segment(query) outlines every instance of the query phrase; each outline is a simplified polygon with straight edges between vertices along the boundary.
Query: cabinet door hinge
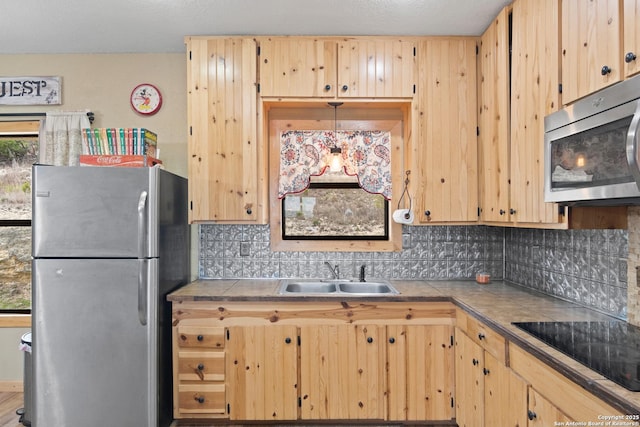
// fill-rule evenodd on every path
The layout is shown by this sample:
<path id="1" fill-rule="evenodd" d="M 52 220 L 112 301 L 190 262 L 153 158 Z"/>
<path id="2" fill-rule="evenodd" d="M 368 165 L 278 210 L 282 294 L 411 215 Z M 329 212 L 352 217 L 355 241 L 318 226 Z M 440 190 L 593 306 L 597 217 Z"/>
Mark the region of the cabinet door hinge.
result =
<path id="1" fill-rule="evenodd" d="M 476 43 L 475 52 L 476 50 L 476 55 L 479 55 L 479 47 Z"/>
<path id="2" fill-rule="evenodd" d="M 302 398 L 300 397 L 298 397 L 298 407 L 302 407 Z"/>
<path id="3" fill-rule="evenodd" d="M 193 210 L 193 201 L 190 201 L 190 210 Z"/>
<path id="4" fill-rule="evenodd" d="M 189 60 L 193 59 L 192 58 L 192 51 L 189 51 Z"/>
<path id="5" fill-rule="evenodd" d="M 454 399 L 452 396 L 451 401 L 451 406 L 453 409 L 454 405 Z"/>
<path id="6" fill-rule="evenodd" d="M 478 136 L 480 135 L 479 126 L 477 126 L 476 131 L 476 135 Z"/>
<path id="7" fill-rule="evenodd" d="M 480 217 L 481 215 L 481 211 L 482 211 L 481 207 L 478 207 L 477 210 L 477 216 Z"/>
<path id="8" fill-rule="evenodd" d="M 257 46 L 256 47 L 257 56 L 260 56 L 261 52 L 261 49 L 259 45 Z"/>
<path id="9" fill-rule="evenodd" d="M 189 135 L 192 136 L 192 126 L 189 126 Z"/>
<path id="10" fill-rule="evenodd" d="M 258 93 L 260 93 L 260 83 L 258 83 L 256 84 L 257 92 Z"/>
<path id="11" fill-rule="evenodd" d="M 230 340 L 230 332 L 227 328 L 226 333 L 226 339 L 229 340 Z"/>
<path id="12" fill-rule="evenodd" d="M 563 90 L 562 83 L 559 83 L 558 88 L 559 93 L 562 94 L 563 92 Z"/>
<path id="13" fill-rule="evenodd" d="M 416 86 L 414 83 L 413 88 L 413 94 L 416 94 Z"/>
<path id="14" fill-rule="evenodd" d="M 301 344 L 301 336 L 297 336 L 297 345 L 300 346 Z"/>
<path id="15" fill-rule="evenodd" d="M 227 407 L 227 414 L 230 414 L 230 405 L 228 402 Z"/>
<path id="16" fill-rule="evenodd" d="M 450 345 L 453 346 L 454 344 L 454 337 L 452 334 L 450 337 Z"/>

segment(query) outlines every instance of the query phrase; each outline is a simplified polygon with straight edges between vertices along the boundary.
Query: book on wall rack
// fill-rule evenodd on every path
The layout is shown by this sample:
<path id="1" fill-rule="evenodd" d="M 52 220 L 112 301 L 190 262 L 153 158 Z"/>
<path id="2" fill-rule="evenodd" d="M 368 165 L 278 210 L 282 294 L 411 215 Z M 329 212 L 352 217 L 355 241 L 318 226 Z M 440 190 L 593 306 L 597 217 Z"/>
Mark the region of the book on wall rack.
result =
<path id="1" fill-rule="evenodd" d="M 156 159 L 159 158 L 159 151 L 157 147 L 157 134 L 145 128 L 86 128 L 82 130 L 83 147 L 82 151 L 83 155 L 135 155 L 148 156 Z"/>
<path id="2" fill-rule="evenodd" d="M 135 167 L 149 167 L 158 165 L 162 166 L 162 161 L 158 159 L 159 153 L 157 146 L 157 134 L 145 128 L 84 128 L 82 132 L 83 149 L 79 161 L 81 166 Z"/>

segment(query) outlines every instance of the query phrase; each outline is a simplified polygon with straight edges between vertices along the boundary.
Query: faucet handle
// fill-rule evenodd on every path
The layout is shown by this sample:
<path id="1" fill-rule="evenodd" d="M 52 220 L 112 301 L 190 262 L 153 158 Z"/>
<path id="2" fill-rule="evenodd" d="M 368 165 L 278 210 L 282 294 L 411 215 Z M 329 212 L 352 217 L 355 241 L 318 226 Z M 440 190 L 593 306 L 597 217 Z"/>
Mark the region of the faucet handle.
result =
<path id="1" fill-rule="evenodd" d="M 359 281 L 361 282 L 365 282 L 365 274 L 366 266 L 364 263 L 360 268 Z"/>

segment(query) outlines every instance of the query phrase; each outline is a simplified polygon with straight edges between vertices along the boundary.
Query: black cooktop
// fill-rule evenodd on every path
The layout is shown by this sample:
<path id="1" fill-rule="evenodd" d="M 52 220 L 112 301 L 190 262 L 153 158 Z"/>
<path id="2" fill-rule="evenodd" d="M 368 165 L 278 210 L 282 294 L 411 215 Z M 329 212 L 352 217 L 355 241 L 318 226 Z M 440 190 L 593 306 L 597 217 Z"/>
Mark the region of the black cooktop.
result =
<path id="1" fill-rule="evenodd" d="M 633 391 L 640 391 L 640 328 L 634 326 L 622 321 L 584 321 L 580 322 L 514 322 L 513 325 L 529 333 L 554 348 L 567 355 L 627 389 Z"/>

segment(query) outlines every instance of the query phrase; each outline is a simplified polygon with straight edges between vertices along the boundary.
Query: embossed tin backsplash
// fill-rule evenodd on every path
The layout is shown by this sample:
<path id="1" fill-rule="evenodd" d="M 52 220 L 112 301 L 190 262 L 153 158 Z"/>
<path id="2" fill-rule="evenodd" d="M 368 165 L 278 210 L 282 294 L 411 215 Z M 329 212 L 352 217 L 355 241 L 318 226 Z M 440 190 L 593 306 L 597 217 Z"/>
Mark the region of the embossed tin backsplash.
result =
<path id="1" fill-rule="evenodd" d="M 410 235 L 410 247 L 399 252 L 274 252 L 270 250 L 269 225 L 232 225 L 204 224 L 200 226 L 199 261 L 199 277 L 204 279 L 223 278 L 297 278 L 330 277 L 325 261 L 338 266 L 343 277 L 358 277 L 360 266 L 365 264 L 367 277 L 395 279 L 448 280 L 474 280 L 477 272 L 488 271 L 494 281 L 504 279 L 515 284 L 570 301 L 625 319 L 627 314 L 627 278 L 628 234 L 626 230 L 549 230 L 471 226 L 403 226 L 403 233 Z M 470 281 L 469 286 L 478 286 Z"/>

